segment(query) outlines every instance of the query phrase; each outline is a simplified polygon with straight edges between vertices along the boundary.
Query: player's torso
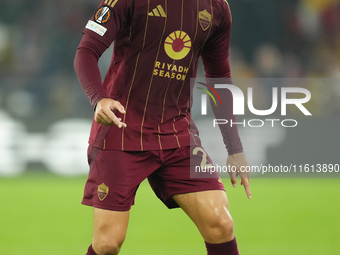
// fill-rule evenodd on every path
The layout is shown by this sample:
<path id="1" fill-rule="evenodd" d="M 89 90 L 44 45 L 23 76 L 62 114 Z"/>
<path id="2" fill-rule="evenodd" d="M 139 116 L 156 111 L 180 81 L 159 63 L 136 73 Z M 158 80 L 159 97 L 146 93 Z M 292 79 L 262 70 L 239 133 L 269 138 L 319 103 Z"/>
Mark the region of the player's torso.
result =
<path id="1" fill-rule="evenodd" d="M 154 147 L 147 146 L 145 140 L 149 140 L 150 144 L 157 143 L 155 148 L 176 147 L 181 145 L 181 141 L 175 135 L 182 132 L 187 134 L 189 130 L 191 98 L 190 79 L 196 75 L 197 61 L 207 39 L 217 28 L 221 19 L 221 15 L 218 0 L 131 0 L 131 4 L 124 26 L 115 41 L 113 61 L 104 81 L 104 85 L 112 98 L 120 101 L 126 110 L 125 116 L 119 116 L 127 123 L 128 127 L 123 133 L 114 127 L 110 130 L 116 130 L 114 136 L 122 136 L 118 143 L 123 143 L 122 148 L 126 150 L 128 144 L 133 143 L 132 137 L 140 139 L 137 143 L 142 149 Z M 173 144 L 169 145 L 165 135 L 173 137 Z"/>
<path id="2" fill-rule="evenodd" d="M 131 10 L 125 27 L 115 41 L 114 60 L 107 78 L 106 84 L 112 97 L 120 100 L 123 105 L 129 104 L 130 98 L 141 106 L 145 103 L 148 111 L 150 107 L 158 107 L 158 111 L 154 109 L 146 115 L 159 115 L 162 111 L 161 107 L 165 100 L 167 105 L 177 108 L 175 112 L 187 110 L 187 102 L 190 98 L 190 78 L 194 78 L 198 57 L 206 40 L 216 27 L 212 26 L 214 17 L 220 15 L 216 10 L 216 0 L 140 0 L 131 2 Z M 143 114 L 143 107 L 137 107 L 138 114 Z M 170 116 L 175 117 L 173 112 Z"/>

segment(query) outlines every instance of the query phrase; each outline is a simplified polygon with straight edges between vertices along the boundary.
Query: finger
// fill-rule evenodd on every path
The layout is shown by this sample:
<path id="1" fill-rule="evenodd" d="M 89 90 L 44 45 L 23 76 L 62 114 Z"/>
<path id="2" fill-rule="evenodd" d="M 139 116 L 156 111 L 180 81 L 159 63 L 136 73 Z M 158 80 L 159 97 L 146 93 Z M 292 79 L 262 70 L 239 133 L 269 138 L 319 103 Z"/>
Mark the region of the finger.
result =
<path id="1" fill-rule="evenodd" d="M 115 101 L 114 104 L 114 109 L 111 110 L 113 110 L 117 109 L 120 113 L 125 114 L 126 112 L 124 108 L 120 103 L 119 101 Z"/>
<path id="2" fill-rule="evenodd" d="M 230 178 L 231 182 L 233 187 L 236 187 L 237 186 L 237 182 L 236 173 L 232 171 L 230 171 L 229 173 L 228 171 Z"/>
<path id="3" fill-rule="evenodd" d="M 105 125 L 110 125 L 114 124 L 118 126 L 119 128 L 124 127 L 126 127 L 126 124 L 122 122 L 121 123 L 121 119 L 116 117 L 111 111 L 106 111 L 108 112 L 102 112 L 97 114 L 95 120 L 97 123 Z"/>
<path id="4" fill-rule="evenodd" d="M 244 178 L 242 179 L 241 180 L 241 185 L 243 185 L 245 189 L 246 194 L 249 199 L 251 199 L 251 193 L 250 186 L 248 178 Z"/>
<path id="5" fill-rule="evenodd" d="M 121 113 L 124 114 L 126 113 L 125 109 L 121 104 L 119 101 L 114 101 L 111 106 L 112 107 L 110 107 L 112 111 L 117 110 Z M 114 121 L 114 122 L 119 128 L 123 127 L 127 127 L 126 123 L 121 122 L 122 119 L 120 118 L 116 118 L 120 121 L 118 122 Z"/>
<path id="6" fill-rule="evenodd" d="M 244 173 L 240 172 L 239 175 L 242 181 L 242 179 L 247 179 L 249 183 L 250 180 L 249 177 L 249 173 Z"/>
<path id="7" fill-rule="evenodd" d="M 119 128 L 126 127 L 126 124 L 120 121 L 119 118 L 117 118 L 115 114 L 110 110 L 104 110 L 104 114 L 111 120 L 113 124 L 117 125 Z"/>
<path id="8" fill-rule="evenodd" d="M 105 125 L 111 125 L 113 124 L 112 120 L 105 115 L 106 114 L 101 113 L 97 113 L 95 116 L 95 121 L 100 124 Z"/>
<path id="9" fill-rule="evenodd" d="M 237 178 L 230 178 L 231 182 L 233 187 L 236 188 L 237 186 Z"/>
<path id="10" fill-rule="evenodd" d="M 126 128 L 127 127 L 126 123 L 122 122 L 122 119 L 120 118 L 118 118 L 119 122 L 123 125 L 121 126 Z"/>

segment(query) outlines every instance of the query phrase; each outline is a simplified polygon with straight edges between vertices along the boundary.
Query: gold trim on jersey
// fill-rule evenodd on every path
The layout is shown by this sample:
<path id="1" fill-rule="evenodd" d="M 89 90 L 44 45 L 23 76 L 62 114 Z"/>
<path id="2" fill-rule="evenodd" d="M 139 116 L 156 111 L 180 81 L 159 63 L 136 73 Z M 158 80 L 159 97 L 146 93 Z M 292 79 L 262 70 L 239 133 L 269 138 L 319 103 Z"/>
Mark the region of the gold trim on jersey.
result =
<path id="1" fill-rule="evenodd" d="M 158 138 L 159 142 L 160 150 L 164 150 L 162 148 L 160 136 L 161 131 L 160 130 L 160 125 L 158 125 Z"/>
<path id="2" fill-rule="evenodd" d="M 129 36 L 127 40 L 129 41 L 131 39 L 132 33 L 132 26 L 130 26 Z"/>
<path id="3" fill-rule="evenodd" d="M 181 22 L 180 31 L 176 31 L 173 33 L 178 33 L 179 37 L 183 30 L 183 24 L 184 6 L 184 0 L 182 0 L 181 17 Z M 172 75 L 169 80 L 168 87 L 167 85 L 166 93 L 164 97 L 163 105 L 162 122 L 163 122 L 165 110 L 165 102 L 167 94 L 168 88 L 173 78 Z M 177 133 L 177 130 L 175 128 L 175 124 L 176 120 L 177 119 L 173 118 L 173 128 L 176 133 Z M 175 136 L 178 146 L 181 147 L 177 136 L 176 134 L 173 135 Z M 175 66 L 176 59 L 174 58 L 172 59 L 174 60 L 172 66 Z M 184 84 L 185 78 L 186 76 L 184 76 L 182 80 Z M 187 55 L 189 53 L 188 51 Z"/>
<path id="4" fill-rule="evenodd" d="M 192 41 L 192 43 L 193 45 L 196 39 L 198 30 L 199 17 L 197 14 L 196 26 L 195 35 Z M 181 94 L 185 83 L 185 79 L 184 78 L 181 89 L 177 98 L 177 105 L 179 101 L 179 99 Z M 194 51 L 192 51 L 192 54 L 190 62 L 188 68 L 189 69 L 192 63 L 194 55 Z M 191 97 L 191 93 L 190 96 L 189 100 L 187 104 L 187 107 L 186 112 L 188 112 L 188 108 L 190 104 L 189 103 Z M 197 0 L 197 13 L 199 13 L 199 0 Z M 181 110 L 179 110 L 179 115 L 181 114 Z"/>
<path id="5" fill-rule="evenodd" d="M 162 115 L 161 122 L 162 124 L 164 120 L 165 107 L 165 104 L 168 91 L 168 89 L 173 78 L 172 75 L 169 79 L 166 89 L 163 101 Z M 174 66 L 175 60 L 173 60 L 172 66 Z"/>
<path id="6" fill-rule="evenodd" d="M 140 139 L 141 149 L 143 152 L 143 128 L 145 119 L 146 111 L 148 103 L 150 93 L 154 76 L 154 72 L 151 77 L 146 100 L 144 110 L 141 126 L 141 137 Z M 158 58 L 162 43 L 166 28 L 167 21 L 167 17 L 165 17 L 165 19 L 162 36 L 160 41 L 159 44 L 158 50 L 156 55 L 155 64 L 156 64 Z M 167 0 L 165 0 L 165 7 L 167 10 Z M 161 149 L 162 147 L 162 146 L 159 138 L 159 143 Z M 149 5 L 148 7 L 148 14 L 149 12 Z"/>
<path id="7" fill-rule="evenodd" d="M 198 145 L 196 141 L 195 136 L 191 133 L 190 128 L 190 123 L 186 117 L 185 116 L 185 120 L 186 120 L 188 124 L 187 128 L 188 132 L 192 137 L 195 144 L 196 145 Z"/>
<path id="8" fill-rule="evenodd" d="M 166 98 L 169 86 L 171 82 L 172 78 L 172 75 L 169 79 L 166 90 L 163 101 L 163 106 L 162 113 L 161 122 L 162 124 L 164 120 L 165 106 Z M 172 62 L 175 63 L 175 60 Z"/>
<path id="9" fill-rule="evenodd" d="M 198 30 L 199 17 L 197 14 L 196 24 L 196 28 L 195 35 L 193 41 L 193 43 L 196 39 Z M 199 4 L 200 0 L 197 0 L 197 13 L 199 13 Z"/>
<path id="10" fill-rule="evenodd" d="M 111 0 L 105 0 L 105 2 L 103 3 L 107 4 L 107 5 L 112 7 L 112 8 L 117 4 L 118 0 L 114 0 L 116 1 Z M 112 1 L 114 2 L 112 4 Z"/>
<path id="11" fill-rule="evenodd" d="M 128 111 L 128 106 L 131 92 L 133 84 L 134 84 L 135 77 L 139 61 L 139 58 L 141 53 L 145 47 L 146 36 L 147 32 L 148 24 L 148 15 L 147 17 L 143 41 L 143 43 L 142 47 L 137 56 L 134 73 L 133 72 L 133 76 L 129 90 L 126 104 L 125 108 L 126 114 L 125 112 L 123 121 L 125 124 L 126 120 L 126 116 Z M 123 128 L 122 133 L 122 150 L 124 150 L 124 134 L 125 128 Z M 148 3 L 147 12 L 149 12 L 150 0 L 148 0 Z"/>
<path id="12" fill-rule="evenodd" d="M 190 121 L 189 121 L 186 116 L 185 119 L 186 120 L 188 124 L 187 129 L 188 132 L 192 137 L 195 144 L 196 146 L 197 144 L 196 140 L 193 134 L 191 133 L 190 128 Z M 196 26 L 195 35 L 192 42 L 194 44 L 195 41 L 197 37 L 198 27 L 199 21 L 199 17 L 197 14 Z M 179 99 L 180 97 L 185 84 L 185 80 L 183 80 L 182 86 L 177 98 L 177 104 L 178 106 Z M 194 56 L 194 51 L 192 51 L 192 53 L 190 61 L 188 68 L 190 68 L 192 64 Z M 190 106 L 190 102 L 191 94 L 187 102 L 187 106 L 186 113 L 188 112 Z M 199 13 L 199 0 L 197 0 L 197 13 Z M 179 117 L 181 114 L 181 110 L 179 110 Z M 191 84 L 190 85 L 191 87 Z"/>
<path id="13" fill-rule="evenodd" d="M 229 10 L 231 22 L 232 24 L 232 18 L 231 9 L 229 4 L 227 0 L 224 1 L 227 3 Z"/>
<path id="14" fill-rule="evenodd" d="M 212 0 L 210 0 L 211 12 L 210 16 L 211 14 L 211 20 L 213 20 L 213 15 L 214 17 L 213 12 L 213 7 Z M 212 27 L 211 25 L 209 28 L 209 34 L 210 34 Z M 207 38 L 206 41 L 208 38 L 207 36 Z"/>
<path id="15" fill-rule="evenodd" d="M 160 5 L 157 6 L 157 7 L 152 10 L 152 11 L 147 14 L 150 16 L 165 17 L 167 17 L 165 12 L 162 6 Z"/>
<path id="16" fill-rule="evenodd" d="M 176 122 L 175 118 L 173 118 L 174 122 L 173 123 L 173 128 L 175 132 L 174 136 L 175 136 L 179 149 L 181 146 L 179 142 L 178 138 L 176 134 L 178 133 L 175 127 L 175 120 Z"/>
<path id="17" fill-rule="evenodd" d="M 181 9 L 182 7 L 181 12 L 181 29 L 179 30 L 183 31 L 183 21 L 184 7 L 184 1 L 182 0 L 182 5 Z"/>
<path id="18" fill-rule="evenodd" d="M 202 49 L 205 45 L 205 44 L 208 39 L 211 32 L 212 26 L 209 26 L 209 30 L 207 34 L 207 36 L 201 48 L 199 49 Z M 190 98 L 192 98 L 193 91 L 192 89 L 188 103 L 188 105 L 186 111 L 187 112 L 189 111 L 190 105 Z M 211 16 L 211 20 L 213 20 L 213 11 L 212 0 L 210 0 Z M 199 3 L 198 5 L 197 11 L 199 14 Z M 197 16 L 199 16 L 198 14 Z M 197 18 L 198 20 L 198 17 Z"/>

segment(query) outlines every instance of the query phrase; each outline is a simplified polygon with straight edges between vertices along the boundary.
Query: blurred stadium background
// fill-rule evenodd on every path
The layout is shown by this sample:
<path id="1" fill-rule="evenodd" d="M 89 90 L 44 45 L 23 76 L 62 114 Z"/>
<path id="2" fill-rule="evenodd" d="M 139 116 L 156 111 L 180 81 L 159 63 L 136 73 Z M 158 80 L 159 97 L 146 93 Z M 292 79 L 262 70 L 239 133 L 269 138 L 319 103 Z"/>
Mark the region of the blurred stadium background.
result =
<path id="1" fill-rule="evenodd" d="M 86 163 L 87 140 L 93 111 L 78 82 L 73 69 L 73 59 L 86 22 L 98 5 L 100 1 L 10 0 L 0 0 L 0 254 L 66 254 L 83 254 L 91 241 L 91 209 L 80 205 L 83 187 L 88 169 Z M 322 85 L 308 87 L 312 93 L 312 119 L 302 119 L 297 129 L 276 129 L 256 131 L 245 129 L 240 130 L 250 164 L 268 163 L 272 164 L 339 163 L 340 153 L 340 46 L 340 0 L 229 0 L 233 16 L 233 23 L 230 61 L 234 79 L 271 78 L 307 78 L 316 80 Z M 247 201 L 242 189 L 232 190 L 225 179 L 242 254 L 340 254 L 340 246 L 338 242 L 340 201 L 339 179 L 334 178 L 322 179 L 256 179 L 252 181 L 253 201 Z M 155 198 L 147 184 L 143 182 L 137 196 L 137 204 L 133 209 L 127 240 L 121 254 L 205 254 L 201 239 L 194 227 L 180 210 L 169 211 Z M 223 148 L 217 152 L 214 144 L 209 143 L 209 136 L 206 143 L 206 149 L 217 162 L 225 156 Z M 265 101 L 268 88 L 262 83 L 257 86 L 262 93 L 256 94 L 254 101 Z M 111 57 L 109 50 L 102 57 L 99 64 L 104 75 Z M 201 65 L 198 76 L 204 77 Z M 199 123 L 199 114 L 195 113 Z"/>

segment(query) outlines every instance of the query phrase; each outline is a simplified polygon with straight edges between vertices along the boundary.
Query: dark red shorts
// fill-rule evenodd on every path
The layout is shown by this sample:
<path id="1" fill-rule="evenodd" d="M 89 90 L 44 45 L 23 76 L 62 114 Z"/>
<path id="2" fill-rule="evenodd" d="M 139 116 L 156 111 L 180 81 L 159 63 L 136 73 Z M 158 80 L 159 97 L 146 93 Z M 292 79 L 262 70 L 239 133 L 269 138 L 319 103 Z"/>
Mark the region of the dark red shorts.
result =
<path id="1" fill-rule="evenodd" d="M 214 173 L 207 178 L 190 178 L 190 166 L 200 165 L 202 161 L 202 155 L 199 154 L 192 156 L 191 146 L 161 151 L 133 151 L 101 150 L 90 145 L 88 151 L 88 160 L 90 167 L 90 173 L 85 188 L 84 197 L 81 204 L 83 204 L 103 209 L 118 211 L 128 211 L 134 203 L 135 195 L 139 185 L 143 180 L 147 178 L 152 188 L 159 199 L 169 208 L 174 208 L 178 207 L 177 203 L 172 199 L 172 195 L 209 190 L 225 190 L 218 173 Z M 210 157 L 205 155 L 208 163 L 212 163 Z"/>

